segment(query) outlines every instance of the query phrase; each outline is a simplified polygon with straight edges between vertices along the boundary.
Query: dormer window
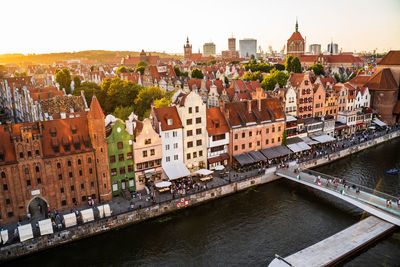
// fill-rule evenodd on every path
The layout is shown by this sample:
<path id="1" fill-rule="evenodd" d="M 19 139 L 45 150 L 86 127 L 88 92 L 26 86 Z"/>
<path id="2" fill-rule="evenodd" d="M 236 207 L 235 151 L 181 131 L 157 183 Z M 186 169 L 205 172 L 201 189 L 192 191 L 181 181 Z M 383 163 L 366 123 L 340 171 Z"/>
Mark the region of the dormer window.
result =
<path id="1" fill-rule="evenodd" d="M 168 119 L 167 122 L 167 123 L 170 127 L 173 123 L 173 120 L 172 119 Z"/>
<path id="2" fill-rule="evenodd" d="M 151 144 L 151 139 L 145 139 L 145 145 Z"/>

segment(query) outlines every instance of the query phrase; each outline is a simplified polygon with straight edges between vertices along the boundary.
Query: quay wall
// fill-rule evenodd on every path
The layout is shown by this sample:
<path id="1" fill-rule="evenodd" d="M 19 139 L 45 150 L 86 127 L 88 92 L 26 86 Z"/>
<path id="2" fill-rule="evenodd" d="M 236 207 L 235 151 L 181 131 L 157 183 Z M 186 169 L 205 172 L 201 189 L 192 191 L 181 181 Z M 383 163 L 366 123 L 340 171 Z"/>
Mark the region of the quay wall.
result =
<path id="1" fill-rule="evenodd" d="M 81 225 L 75 226 L 53 234 L 42 236 L 22 242 L 0 247 L 0 262 L 2 262 L 50 248 L 106 232 L 111 230 L 157 217 L 179 210 L 177 204 L 180 200 L 178 198 L 151 206 L 101 219 Z M 265 174 L 252 177 L 225 185 L 187 196 L 184 199 L 190 203 L 184 208 L 196 205 L 241 191 L 251 187 L 267 183 L 282 178 L 275 175 L 276 167 L 265 170 Z M 397 131 L 347 149 L 333 153 L 328 157 L 313 160 L 300 164 L 300 168 L 310 168 L 319 166 L 355 153 L 400 136 L 400 131 Z M 296 166 L 296 162 L 291 162 L 289 166 Z"/>

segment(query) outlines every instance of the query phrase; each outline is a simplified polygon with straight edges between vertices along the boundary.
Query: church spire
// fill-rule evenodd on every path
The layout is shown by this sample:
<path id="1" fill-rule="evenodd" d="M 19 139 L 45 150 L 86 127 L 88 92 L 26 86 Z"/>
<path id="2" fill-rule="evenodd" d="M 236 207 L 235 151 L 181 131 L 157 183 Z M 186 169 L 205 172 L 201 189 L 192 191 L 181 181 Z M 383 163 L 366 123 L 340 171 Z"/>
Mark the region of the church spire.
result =
<path id="1" fill-rule="evenodd" d="M 298 31 L 298 20 L 296 16 L 295 32 L 297 33 Z"/>

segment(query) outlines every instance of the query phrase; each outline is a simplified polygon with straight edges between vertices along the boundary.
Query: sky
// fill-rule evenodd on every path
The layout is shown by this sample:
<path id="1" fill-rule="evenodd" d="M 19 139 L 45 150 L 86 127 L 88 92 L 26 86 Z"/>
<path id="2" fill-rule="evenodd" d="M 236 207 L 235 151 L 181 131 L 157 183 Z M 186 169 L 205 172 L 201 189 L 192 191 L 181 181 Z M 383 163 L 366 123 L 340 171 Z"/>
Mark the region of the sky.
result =
<path id="1" fill-rule="evenodd" d="M 68 52 L 87 50 L 154 51 L 172 53 L 183 53 L 183 46 L 188 36 L 194 52 L 201 51 L 204 43 L 212 41 L 216 44 L 217 53 L 228 48 L 227 39 L 233 35 L 238 40 L 244 38 L 254 38 L 258 40 L 258 45 L 266 52 L 271 45 L 275 51 L 280 51 L 295 29 L 296 16 L 299 23 L 299 30 L 306 39 L 306 45 L 317 43 L 322 45 L 322 50 L 326 50 L 327 44 L 333 41 L 346 52 L 371 51 L 375 49 L 379 51 L 400 50 L 400 0 L 278 0 L 161 0 L 78 0 L 59 1 L 49 0 L 20 0 L 18 1 L 1 1 L 0 6 L 1 13 L 0 20 L 1 25 L 0 54 L 9 53 L 35 53 Z"/>

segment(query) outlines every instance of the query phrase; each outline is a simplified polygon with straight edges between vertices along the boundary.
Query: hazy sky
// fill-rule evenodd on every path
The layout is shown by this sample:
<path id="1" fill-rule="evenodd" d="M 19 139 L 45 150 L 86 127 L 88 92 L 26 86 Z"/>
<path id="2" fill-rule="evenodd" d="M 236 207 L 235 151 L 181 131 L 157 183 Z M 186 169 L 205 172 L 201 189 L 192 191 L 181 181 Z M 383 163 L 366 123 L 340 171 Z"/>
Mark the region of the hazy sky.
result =
<path id="1" fill-rule="evenodd" d="M 188 35 L 195 53 L 206 42 L 212 41 L 216 44 L 217 52 L 227 49 L 227 39 L 233 34 L 237 39 L 246 38 L 256 38 L 263 50 L 267 50 L 270 44 L 274 50 L 280 51 L 294 30 L 296 15 L 299 21 L 299 30 L 307 42 L 307 46 L 312 43 L 319 43 L 325 51 L 327 43 L 333 40 L 345 51 L 379 50 L 400 49 L 400 0 L 289 0 L 178 0 L 132 0 L 128 1 L 116 0 L 69 0 L 65 1 L 43 0 L 1 0 L 0 5 L 1 13 L 0 17 L 1 25 L 0 53 L 37 53 L 75 51 L 101 49 L 105 50 L 160 51 L 183 53 L 183 46 Z"/>

